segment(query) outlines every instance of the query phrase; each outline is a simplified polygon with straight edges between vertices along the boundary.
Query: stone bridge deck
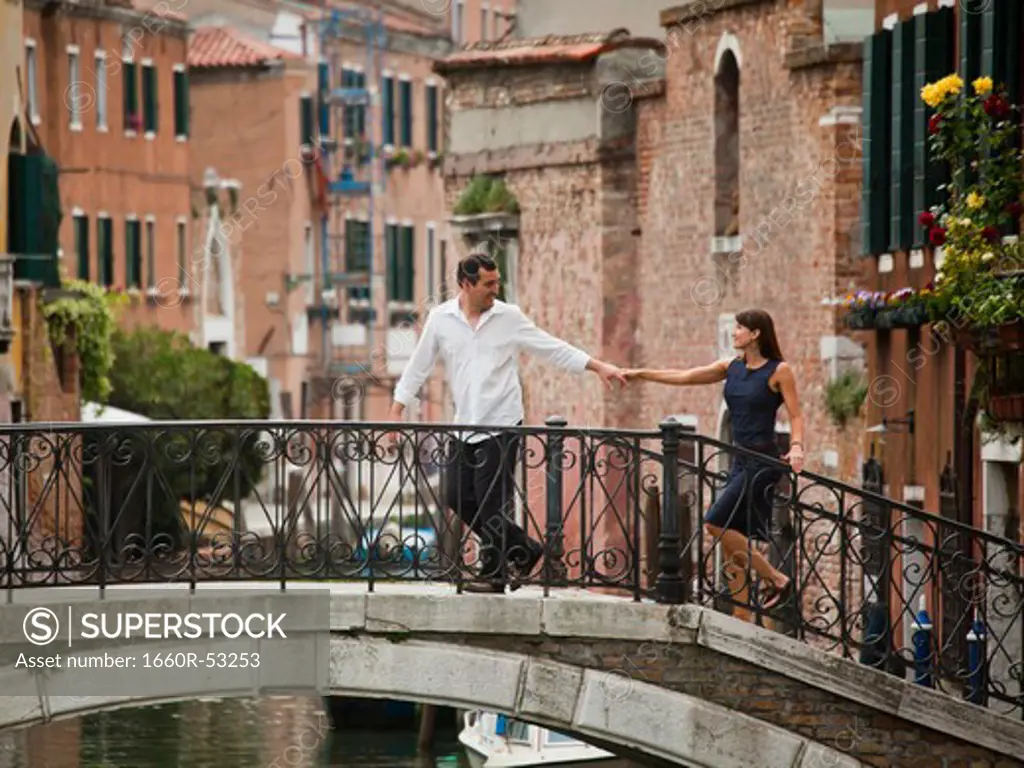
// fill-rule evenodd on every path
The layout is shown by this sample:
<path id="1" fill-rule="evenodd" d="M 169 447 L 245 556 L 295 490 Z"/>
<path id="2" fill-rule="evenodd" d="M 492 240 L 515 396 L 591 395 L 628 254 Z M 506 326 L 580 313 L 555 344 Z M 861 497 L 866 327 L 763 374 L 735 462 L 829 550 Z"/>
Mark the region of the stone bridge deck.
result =
<path id="1" fill-rule="evenodd" d="M 297 590 L 328 590 L 330 594 L 330 694 L 377 698 L 393 698 L 496 711 L 566 732 L 654 764 L 741 768 L 752 766 L 1019 766 L 1024 764 L 1024 723 L 945 694 L 841 658 L 785 636 L 697 606 L 638 602 L 581 591 L 563 590 L 546 597 L 541 590 L 526 588 L 509 595 L 459 595 L 447 587 L 410 584 L 381 584 L 368 593 L 365 584 L 294 584 Z M 41 684 L 38 696 L 8 696 L 0 699 L 0 727 L 15 727 L 102 709 L 132 706 L 169 697 L 141 690 L 130 696 L 54 696 Z M 19 632 L 30 608 L 61 603 L 101 607 L 96 588 L 47 588 L 11 591 L 0 611 L 0 632 L 8 641 Z M 160 592 L 209 610 L 214 595 L 223 609 L 224 589 L 240 592 L 231 610 L 243 611 L 248 600 L 277 592 L 271 583 L 203 583 L 190 595 L 187 585 L 159 586 Z M 108 587 L 101 606 L 136 611 L 161 610 L 150 585 Z M 252 695 L 260 690 L 215 690 L 200 674 L 182 678 L 176 698 L 216 695 Z M 9 668 L 0 670 L 0 680 L 31 673 Z"/>

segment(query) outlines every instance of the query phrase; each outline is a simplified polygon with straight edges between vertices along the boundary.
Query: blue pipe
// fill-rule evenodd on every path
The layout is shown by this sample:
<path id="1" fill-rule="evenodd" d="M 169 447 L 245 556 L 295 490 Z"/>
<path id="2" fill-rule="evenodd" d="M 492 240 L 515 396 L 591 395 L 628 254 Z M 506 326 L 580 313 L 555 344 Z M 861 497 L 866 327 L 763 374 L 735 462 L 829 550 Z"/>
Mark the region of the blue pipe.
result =
<path id="1" fill-rule="evenodd" d="M 930 688 L 934 687 L 932 675 L 932 645 L 933 625 L 926 609 L 924 596 L 920 596 L 919 609 L 913 624 L 913 641 L 915 665 L 915 683 Z"/>

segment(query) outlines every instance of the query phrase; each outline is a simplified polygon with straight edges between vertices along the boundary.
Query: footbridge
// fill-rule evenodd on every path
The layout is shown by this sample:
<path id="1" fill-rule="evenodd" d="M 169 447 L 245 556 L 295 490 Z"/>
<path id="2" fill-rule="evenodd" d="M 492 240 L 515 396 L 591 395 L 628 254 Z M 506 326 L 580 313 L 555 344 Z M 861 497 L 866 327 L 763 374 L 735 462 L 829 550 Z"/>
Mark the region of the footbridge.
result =
<path id="1" fill-rule="evenodd" d="M 478 576 L 482 540 L 508 541 L 509 529 L 463 526 L 449 509 L 465 430 L 448 426 L 332 422 L 151 423 L 110 425 L 19 425 L 0 429 L 0 585 L 9 603 L 0 610 L 3 643 L 23 642 L 25 615 L 49 602 L 74 601 L 75 611 L 125 600 L 125 610 L 159 609 L 157 588 L 223 606 L 225 586 L 285 596 L 302 590 L 325 590 L 330 614 L 325 691 L 483 708 L 564 731 L 619 752 L 670 765 L 1019 765 L 1024 754 L 1024 551 L 1019 543 L 813 473 L 785 474 L 772 490 L 771 541 L 723 563 L 720 546 L 699 524 L 723 486 L 729 463 L 742 450 L 688 432 L 668 420 L 656 430 L 576 430 L 550 419 L 543 427 L 522 427 L 504 459 L 516 470 L 507 513 L 544 549 L 532 572 L 501 574 L 510 583 L 507 594 L 466 594 Z M 4 655 L 2 678 L 32 693 L 4 698 L 0 725 L 8 727 L 100 708 L 211 694 L 249 695 L 282 687 L 270 668 L 253 672 L 242 687 L 214 686 L 215 675 L 180 674 L 177 691 L 139 690 L 97 696 L 61 695 L 58 672 L 16 668 Z M 765 609 L 755 549 L 793 583 L 780 607 Z"/>

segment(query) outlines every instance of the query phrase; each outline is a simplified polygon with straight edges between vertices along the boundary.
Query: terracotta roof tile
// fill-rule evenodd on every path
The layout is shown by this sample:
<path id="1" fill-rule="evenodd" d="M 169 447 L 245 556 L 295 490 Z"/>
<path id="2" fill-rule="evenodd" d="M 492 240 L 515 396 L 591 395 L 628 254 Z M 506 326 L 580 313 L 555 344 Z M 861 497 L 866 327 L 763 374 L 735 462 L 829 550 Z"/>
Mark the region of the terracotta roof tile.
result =
<path id="1" fill-rule="evenodd" d="M 299 55 L 247 36 L 232 27 L 224 26 L 202 26 L 197 28 L 190 42 L 188 61 L 189 67 L 202 68 L 229 67 L 246 67 L 257 66 L 280 60 L 301 60 Z"/>
<path id="2" fill-rule="evenodd" d="M 649 48 L 664 51 L 664 42 L 656 39 L 631 37 L 627 29 L 618 29 L 607 33 L 571 35 L 554 35 L 538 38 L 513 38 L 498 42 L 478 42 L 464 47 L 436 63 L 435 70 L 439 72 L 494 66 L 522 66 L 535 64 L 585 62 L 609 51 L 625 47 Z"/>

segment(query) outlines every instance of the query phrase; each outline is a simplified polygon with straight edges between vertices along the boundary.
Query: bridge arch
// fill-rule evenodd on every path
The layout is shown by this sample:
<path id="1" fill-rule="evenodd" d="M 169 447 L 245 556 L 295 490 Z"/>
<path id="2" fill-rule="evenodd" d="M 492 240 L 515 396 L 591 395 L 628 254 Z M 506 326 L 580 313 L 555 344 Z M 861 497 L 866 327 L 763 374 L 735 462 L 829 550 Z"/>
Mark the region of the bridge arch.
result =
<path id="1" fill-rule="evenodd" d="M 847 755 L 800 735 L 720 705 L 618 674 L 542 659 L 525 654 L 419 639 L 396 641 L 393 637 L 336 635 L 330 641 L 330 694 L 364 698 L 401 700 L 496 712 L 565 733 L 623 755 L 663 764 L 715 768 L 742 768 L 756 764 L 799 767 L 858 765 Z M 0 706 L 0 730 L 99 712 L 213 696 L 232 698 L 251 696 L 254 691 L 242 689 L 214 691 L 196 674 L 194 690 L 180 688 L 175 696 L 155 696 L 144 690 L 130 696 L 49 697 L 45 713 L 36 702 L 21 700 L 21 706 Z"/>

